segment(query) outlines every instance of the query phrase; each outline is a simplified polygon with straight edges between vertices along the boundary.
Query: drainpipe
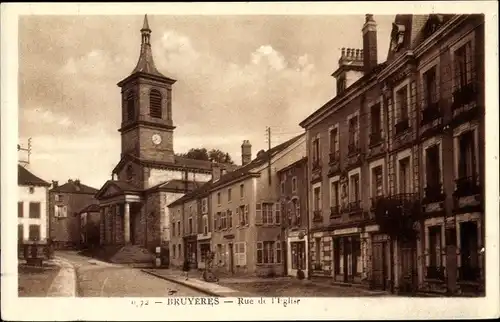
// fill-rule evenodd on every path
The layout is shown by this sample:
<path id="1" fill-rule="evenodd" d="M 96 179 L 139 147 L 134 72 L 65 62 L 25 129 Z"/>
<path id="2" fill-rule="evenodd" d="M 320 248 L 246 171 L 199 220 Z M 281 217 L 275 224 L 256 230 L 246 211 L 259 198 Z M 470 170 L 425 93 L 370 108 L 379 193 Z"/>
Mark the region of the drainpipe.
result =
<path id="1" fill-rule="evenodd" d="M 309 171 L 308 166 L 308 161 L 306 158 L 305 176 L 308 187 L 306 189 L 306 210 L 307 228 L 306 237 L 307 235 L 306 251 L 307 257 L 306 255 L 308 273 L 307 275 L 307 279 L 311 280 L 311 275 L 312 271 L 311 268 L 310 251 L 310 242 L 311 238 L 310 233 L 310 223 L 309 202 L 309 188 L 310 184 L 308 175 Z"/>

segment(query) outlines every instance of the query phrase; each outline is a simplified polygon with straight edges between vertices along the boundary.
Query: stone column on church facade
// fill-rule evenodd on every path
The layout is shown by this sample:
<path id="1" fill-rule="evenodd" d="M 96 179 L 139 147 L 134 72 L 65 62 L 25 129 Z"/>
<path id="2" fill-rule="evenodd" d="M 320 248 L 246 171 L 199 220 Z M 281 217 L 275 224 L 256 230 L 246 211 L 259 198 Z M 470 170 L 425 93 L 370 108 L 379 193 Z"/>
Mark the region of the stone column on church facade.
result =
<path id="1" fill-rule="evenodd" d="M 100 220 L 99 224 L 100 232 L 100 237 L 99 242 L 100 240 L 100 245 L 104 245 L 105 243 L 105 209 L 104 207 L 100 207 Z"/>
<path id="2" fill-rule="evenodd" d="M 127 202 L 125 202 L 124 207 L 124 241 L 126 244 L 130 243 L 130 204 Z"/>

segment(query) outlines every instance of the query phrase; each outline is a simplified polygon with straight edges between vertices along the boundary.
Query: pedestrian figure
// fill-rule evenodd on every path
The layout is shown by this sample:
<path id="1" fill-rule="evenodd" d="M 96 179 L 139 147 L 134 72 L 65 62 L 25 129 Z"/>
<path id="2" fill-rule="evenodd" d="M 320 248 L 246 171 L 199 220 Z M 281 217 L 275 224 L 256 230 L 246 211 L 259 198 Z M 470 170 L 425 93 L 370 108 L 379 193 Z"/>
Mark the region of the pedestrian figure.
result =
<path id="1" fill-rule="evenodd" d="M 185 272 L 186 280 L 188 280 L 188 273 L 190 268 L 189 265 L 189 260 L 186 258 L 184 261 L 183 268 L 183 272 Z"/>

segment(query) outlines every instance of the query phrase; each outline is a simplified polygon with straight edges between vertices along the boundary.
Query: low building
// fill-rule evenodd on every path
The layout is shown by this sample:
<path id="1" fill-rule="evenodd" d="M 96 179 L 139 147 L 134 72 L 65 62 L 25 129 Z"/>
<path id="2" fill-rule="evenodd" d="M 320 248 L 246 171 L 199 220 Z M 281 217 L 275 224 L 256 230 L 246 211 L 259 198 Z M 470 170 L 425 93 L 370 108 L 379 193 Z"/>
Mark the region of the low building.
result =
<path id="1" fill-rule="evenodd" d="M 280 195 L 281 211 L 283 218 L 282 226 L 285 230 L 286 241 L 284 251 L 286 255 L 284 263 L 285 267 L 285 272 L 290 276 L 297 276 L 298 270 L 302 270 L 307 277 L 309 271 L 308 218 L 308 204 L 307 195 L 308 191 L 307 170 L 307 158 L 303 158 L 298 161 L 278 171 L 278 176 L 280 184 Z"/>
<path id="2" fill-rule="evenodd" d="M 19 198 L 18 203 L 18 241 L 22 243 L 31 242 L 46 243 L 47 241 L 49 224 L 47 207 L 48 191 L 50 184 L 37 176 L 21 165 L 18 165 L 18 194 Z"/>
<path id="3" fill-rule="evenodd" d="M 95 188 L 85 185 L 78 180 L 69 179 L 65 184 L 61 185 L 56 181 L 53 180 L 52 187 L 49 191 L 49 206 L 50 228 L 50 236 L 56 249 L 72 249 L 80 247 L 81 236 L 80 227 L 80 211 L 84 208 L 97 202 L 94 197 L 97 192 Z"/>
<path id="4" fill-rule="evenodd" d="M 100 244 L 100 208 L 98 204 L 91 204 L 83 209 L 79 212 L 80 220 L 80 243 L 82 247 L 97 246 Z"/>

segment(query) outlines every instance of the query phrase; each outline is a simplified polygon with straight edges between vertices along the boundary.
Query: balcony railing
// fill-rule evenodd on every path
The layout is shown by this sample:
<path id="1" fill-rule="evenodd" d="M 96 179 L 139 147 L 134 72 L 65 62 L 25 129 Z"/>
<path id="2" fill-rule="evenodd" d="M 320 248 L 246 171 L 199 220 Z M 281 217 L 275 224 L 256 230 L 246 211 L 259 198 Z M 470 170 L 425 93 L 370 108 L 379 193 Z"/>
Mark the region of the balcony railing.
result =
<path id="1" fill-rule="evenodd" d="M 452 109 L 454 110 L 472 102 L 477 99 L 477 95 L 478 93 L 476 84 L 472 82 L 471 82 L 467 84 L 466 85 L 459 88 L 453 92 L 453 100 Z"/>
<path id="2" fill-rule="evenodd" d="M 436 184 L 431 184 L 426 187 L 425 190 L 423 203 L 430 203 L 443 201 L 445 199 L 445 195 L 442 191 L 442 184 L 440 183 L 434 183 Z"/>
<path id="3" fill-rule="evenodd" d="M 333 206 L 331 207 L 330 208 L 330 218 L 335 218 L 340 216 L 340 211 L 339 206 Z"/>
<path id="4" fill-rule="evenodd" d="M 474 195 L 479 194 L 481 193 L 481 189 L 477 183 L 477 175 L 472 176 L 464 177 L 463 177 L 456 180 L 456 187 L 455 191 L 453 195 L 457 197 L 462 197 Z"/>
<path id="5" fill-rule="evenodd" d="M 382 132 L 380 131 L 375 131 L 369 135 L 369 142 L 370 146 L 376 145 L 382 142 Z"/>
<path id="6" fill-rule="evenodd" d="M 313 213 L 313 221 L 315 222 L 319 222 L 323 221 L 322 213 L 321 210 L 314 210 Z"/>
<path id="7" fill-rule="evenodd" d="M 313 160 L 312 163 L 312 168 L 313 172 L 315 170 L 319 170 L 321 168 L 321 164 L 319 159 L 315 159 L 317 160 Z"/>
<path id="8" fill-rule="evenodd" d="M 476 267 L 472 267 L 464 266 L 458 268 L 458 279 L 462 281 L 475 281 L 479 280 L 480 276 L 480 269 Z"/>
<path id="9" fill-rule="evenodd" d="M 426 268 L 426 278 L 431 279 L 445 280 L 444 279 L 444 274 L 445 268 L 441 266 L 430 266 Z"/>
<path id="10" fill-rule="evenodd" d="M 351 155 L 360 153 L 360 148 L 358 143 L 350 143 L 348 146 L 348 154 Z"/>
<path id="11" fill-rule="evenodd" d="M 371 208 L 372 210 L 375 209 L 378 201 L 383 199 L 384 197 L 382 196 L 379 196 L 371 198 Z"/>
<path id="12" fill-rule="evenodd" d="M 334 151 L 329 154 L 329 163 L 332 164 L 336 163 L 340 161 L 340 152 L 338 151 Z"/>
<path id="13" fill-rule="evenodd" d="M 397 123 L 396 122 L 395 129 L 395 134 L 397 135 L 402 133 L 408 129 L 409 127 L 409 120 L 410 119 L 407 118 L 403 119 Z"/>
<path id="14" fill-rule="evenodd" d="M 429 123 L 441 117 L 443 117 L 442 116 L 438 102 L 432 102 L 434 103 L 430 103 L 422 110 L 422 114 L 421 125 L 424 125 Z"/>

